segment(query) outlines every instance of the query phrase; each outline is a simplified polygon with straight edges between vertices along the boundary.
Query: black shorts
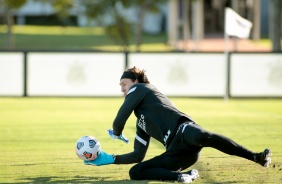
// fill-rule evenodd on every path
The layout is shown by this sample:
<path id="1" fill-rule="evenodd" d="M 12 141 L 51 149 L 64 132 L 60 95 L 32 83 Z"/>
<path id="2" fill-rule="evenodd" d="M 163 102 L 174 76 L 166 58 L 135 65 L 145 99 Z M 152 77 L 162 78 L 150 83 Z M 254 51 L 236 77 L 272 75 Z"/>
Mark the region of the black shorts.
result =
<path id="1" fill-rule="evenodd" d="M 157 179 L 162 178 L 162 180 L 176 180 L 178 176 L 180 171 L 184 170 L 196 163 L 199 157 L 202 147 L 190 145 L 188 145 L 184 142 L 182 133 L 178 132 L 172 139 L 166 151 L 162 154 L 146 161 L 139 163 L 132 167 L 130 171 L 130 175 L 131 179 L 140 180 L 153 180 Z M 179 126 L 181 130 L 183 125 L 182 124 Z"/>

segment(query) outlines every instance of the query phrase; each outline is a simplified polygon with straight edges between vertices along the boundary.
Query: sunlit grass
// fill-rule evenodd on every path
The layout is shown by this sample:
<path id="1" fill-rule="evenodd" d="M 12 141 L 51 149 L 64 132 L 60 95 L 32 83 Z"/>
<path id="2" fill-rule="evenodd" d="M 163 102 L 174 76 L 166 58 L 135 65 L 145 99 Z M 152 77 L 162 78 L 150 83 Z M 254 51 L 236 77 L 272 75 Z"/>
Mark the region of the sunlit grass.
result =
<path id="1" fill-rule="evenodd" d="M 110 127 L 119 107 L 123 101 L 123 98 L 0 98 L 0 179 L 0 183 L 75 183 L 132 184 L 175 183 L 173 182 L 147 181 L 130 181 L 128 173 L 133 164 L 125 165 L 112 165 L 97 167 L 85 166 L 75 153 L 74 149 L 76 140 L 83 135 L 92 135 L 99 139 L 103 150 L 109 153 L 121 154 L 130 152 L 133 148 L 133 141 L 135 137 L 135 119 L 134 114 L 130 117 L 123 132 L 130 140 L 129 144 L 112 140 L 105 131 Z M 227 102 L 221 99 L 172 98 L 173 103 L 182 111 L 192 116 L 195 121 L 208 130 L 225 135 L 254 151 L 261 151 L 266 147 L 270 147 L 273 152 L 271 168 L 264 168 L 248 160 L 224 154 L 212 148 L 203 149 L 200 159 L 192 168 L 198 169 L 201 177 L 194 182 L 197 183 L 282 183 L 282 149 L 281 145 L 282 119 L 282 99 L 276 99 L 231 99 Z M 162 153 L 166 149 L 153 139 L 148 150 L 145 160 Z"/>
<path id="2" fill-rule="evenodd" d="M 75 50 L 87 49 L 91 50 L 112 51 L 123 51 L 123 48 L 115 43 L 105 34 L 105 29 L 101 27 L 77 27 L 49 26 L 32 26 L 28 25 L 22 26 L 14 25 L 12 31 L 14 37 L 11 41 L 15 44 L 14 49 L 22 49 L 27 50 L 31 49 L 58 50 L 77 49 Z M 150 35 L 144 34 L 142 44 L 139 51 L 148 52 L 152 51 L 159 52 L 169 52 L 176 50 L 172 46 L 168 45 L 167 35 L 165 34 Z M 6 47 L 7 37 L 6 33 L 7 31 L 7 26 L 3 25 L 0 25 L 0 48 L 4 49 Z M 260 45 L 271 47 L 271 41 L 268 39 L 262 39 L 254 42 Z M 136 51 L 136 47 L 134 37 L 130 41 L 129 47 L 129 51 L 133 52 Z M 282 45 L 282 39 L 281 42 Z"/>
<path id="3" fill-rule="evenodd" d="M 261 39 L 257 41 L 254 42 L 256 43 L 264 46 L 271 47 L 271 40 L 269 39 Z M 282 44 L 282 39 L 281 42 Z"/>
<path id="4" fill-rule="evenodd" d="M 172 47 L 168 45 L 164 44 L 158 44 L 144 43 L 146 44 L 142 44 L 142 45 L 139 49 L 140 51 L 147 52 L 153 51 L 158 52 L 168 52 L 172 51 Z M 121 47 L 117 46 L 110 45 L 108 46 L 102 46 L 93 47 L 91 48 L 101 50 L 108 51 L 123 51 Z M 135 45 L 131 44 L 128 49 L 130 50 L 128 51 L 133 51 L 133 52 L 137 50 Z"/>
<path id="5" fill-rule="evenodd" d="M 18 34 L 37 35 L 104 35 L 105 33 L 104 29 L 100 27 L 76 27 L 52 26 L 22 26 L 14 25 L 12 29 L 13 34 Z M 2 26 L 4 25 L 0 26 L 0 33 L 6 33 L 7 31 L 7 26 Z"/>
<path id="6" fill-rule="evenodd" d="M 12 32 L 13 36 L 11 42 L 13 45 L 12 49 L 33 50 L 87 50 L 110 51 L 124 51 L 123 47 L 113 42 L 105 33 L 104 28 L 98 27 L 73 27 L 51 26 L 13 26 Z M 150 35 L 144 34 L 140 51 L 160 51 L 164 52 L 173 50 L 173 48 L 167 44 L 167 35 L 165 34 Z M 6 33 L 7 31 L 7 27 L 2 25 L 0 28 L 0 48 L 5 49 L 8 38 Z M 133 52 L 138 50 L 136 48 L 135 38 L 131 38 L 129 45 L 129 51 Z"/>

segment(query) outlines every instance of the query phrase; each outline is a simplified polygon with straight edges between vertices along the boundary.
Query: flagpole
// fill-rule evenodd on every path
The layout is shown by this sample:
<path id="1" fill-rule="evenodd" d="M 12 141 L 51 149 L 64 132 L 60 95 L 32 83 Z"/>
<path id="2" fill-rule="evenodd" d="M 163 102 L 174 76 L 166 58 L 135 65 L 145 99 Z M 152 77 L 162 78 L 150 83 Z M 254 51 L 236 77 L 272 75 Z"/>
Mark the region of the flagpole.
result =
<path id="1" fill-rule="evenodd" d="M 229 57 L 228 59 L 229 55 L 229 36 L 226 31 L 227 30 L 224 31 L 225 48 L 224 50 L 225 60 L 225 88 L 224 100 L 227 101 L 228 101 L 229 97 Z M 226 10 L 225 8 L 225 18 L 226 19 Z M 227 28 L 226 27 L 226 25 L 225 25 L 225 29 Z M 225 21 L 225 23 L 226 24 L 226 21 L 226 20 Z"/>
<path id="2" fill-rule="evenodd" d="M 246 19 L 243 18 L 233 10 L 230 8 L 226 7 L 225 10 L 225 21 L 224 19 L 225 25 L 224 24 L 225 29 L 224 29 L 225 49 L 224 53 L 225 55 L 225 62 L 226 66 L 225 70 L 225 91 L 224 98 L 226 102 L 229 98 L 230 92 L 230 64 L 229 42 L 229 36 L 234 36 L 240 38 L 248 38 L 252 27 L 252 23 Z M 237 52 L 237 38 L 234 38 L 234 48 Z"/>
<path id="3" fill-rule="evenodd" d="M 224 100 L 227 101 L 228 101 L 229 97 L 229 64 L 228 60 L 230 59 L 228 59 L 229 53 L 229 37 L 225 32 L 225 53 L 224 51 L 225 57 L 225 67 L 226 65 L 225 70 L 225 91 Z"/>

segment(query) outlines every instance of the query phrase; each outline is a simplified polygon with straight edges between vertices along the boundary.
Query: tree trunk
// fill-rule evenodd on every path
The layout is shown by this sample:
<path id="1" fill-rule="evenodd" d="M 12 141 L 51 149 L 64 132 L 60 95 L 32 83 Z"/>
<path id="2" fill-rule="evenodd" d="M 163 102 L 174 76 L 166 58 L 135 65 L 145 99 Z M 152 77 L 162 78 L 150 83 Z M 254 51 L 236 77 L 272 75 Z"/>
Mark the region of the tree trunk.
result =
<path id="1" fill-rule="evenodd" d="M 152 4 L 152 0 L 146 0 L 142 6 L 141 7 L 138 15 L 139 15 L 138 19 L 139 18 L 137 27 L 136 38 L 136 51 L 140 52 L 140 46 L 142 43 L 143 26 L 145 14 L 148 9 L 148 7 Z"/>
<path id="2" fill-rule="evenodd" d="M 126 22 L 122 16 L 120 15 L 119 14 L 115 7 L 114 9 L 114 15 L 116 23 L 118 33 L 119 33 L 123 47 L 123 51 L 126 52 L 128 52 L 129 44 L 129 37 L 127 33 L 126 32 L 126 26 L 127 28 Z"/>
<path id="3" fill-rule="evenodd" d="M 139 18 L 137 26 L 136 35 L 136 51 L 138 52 L 140 51 L 140 47 L 142 40 L 141 42 L 142 38 L 142 36 L 143 30 L 142 32 L 143 26 L 143 25 L 145 13 L 144 9 L 141 9 L 139 14 Z"/>
<path id="4" fill-rule="evenodd" d="M 13 16 L 12 13 L 11 9 L 7 8 L 6 13 L 7 30 L 7 36 L 6 47 L 7 49 L 11 49 L 14 48 L 14 40 L 12 32 L 12 28 L 14 24 Z"/>

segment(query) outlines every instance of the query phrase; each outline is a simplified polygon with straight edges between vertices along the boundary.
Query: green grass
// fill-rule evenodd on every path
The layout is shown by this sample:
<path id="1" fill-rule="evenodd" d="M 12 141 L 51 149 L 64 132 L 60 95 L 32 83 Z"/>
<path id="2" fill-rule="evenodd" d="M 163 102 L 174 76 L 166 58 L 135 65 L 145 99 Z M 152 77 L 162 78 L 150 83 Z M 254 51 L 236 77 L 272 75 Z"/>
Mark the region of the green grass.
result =
<path id="1" fill-rule="evenodd" d="M 108 38 L 105 34 L 104 29 L 100 27 L 86 27 L 82 28 L 78 27 L 71 27 L 49 26 L 14 26 L 12 30 L 15 37 L 14 38 L 15 49 L 22 49 L 27 50 L 31 49 L 42 50 L 57 50 L 61 49 L 68 50 L 92 50 L 115 51 L 121 51 L 121 47 L 117 45 L 113 44 L 112 40 Z M 171 47 L 166 44 L 167 40 L 167 36 L 164 34 L 151 35 L 143 34 L 143 42 L 142 46 L 141 51 L 171 51 L 173 47 Z M 7 26 L 0 26 L 0 49 L 6 48 L 6 44 L 7 38 L 6 34 L 7 30 Z M 135 45 L 134 40 L 132 40 L 130 46 L 131 51 L 135 51 Z"/>
<path id="2" fill-rule="evenodd" d="M 26 50 L 87 50 L 110 51 L 122 51 L 121 47 L 113 43 L 113 41 L 106 36 L 104 28 L 98 27 L 74 27 L 52 26 L 19 26 L 15 25 L 12 30 L 14 37 L 13 41 L 14 45 L 13 49 Z M 160 52 L 174 51 L 175 49 L 167 44 L 167 34 L 158 34 L 154 35 L 144 34 L 143 37 L 143 43 L 141 47 L 141 51 L 162 51 Z M 6 49 L 7 36 L 6 34 L 7 30 L 7 26 L 3 25 L 0 25 L 0 49 Z M 254 42 L 263 45 L 270 47 L 272 42 L 268 39 L 263 39 Z M 132 38 L 129 48 L 130 51 L 136 51 L 135 45 L 134 38 Z"/>
<path id="3" fill-rule="evenodd" d="M 131 141 L 128 145 L 120 141 L 115 141 L 108 137 L 106 130 L 111 127 L 112 122 L 123 99 L 119 98 L 0 98 L 0 183 L 100 183 L 121 184 L 170 183 L 172 182 L 146 181 L 129 181 L 128 170 L 134 165 L 112 165 L 97 167 L 83 165 L 82 161 L 76 156 L 74 147 L 77 139 L 84 135 L 93 135 L 99 139 L 104 150 L 109 153 L 121 154 L 132 151 L 135 132 L 135 118 L 131 116 L 125 127 L 124 133 Z M 216 150 L 209 148 L 203 149 L 200 159 L 192 168 L 199 169 L 200 177 L 194 183 L 282 183 L 282 99 L 232 99 L 226 103 L 221 99 L 172 98 L 172 100 L 180 110 L 189 114 L 200 124 L 207 129 L 227 136 L 250 149 L 256 151 L 261 151 L 266 147 L 270 147 L 273 152 L 271 168 L 264 168 L 250 161 L 233 156 L 226 155 Z M 153 140 L 145 159 L 146 160 L 163 152 L 165 148 L 159 143 Z"/>

